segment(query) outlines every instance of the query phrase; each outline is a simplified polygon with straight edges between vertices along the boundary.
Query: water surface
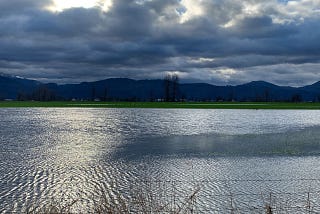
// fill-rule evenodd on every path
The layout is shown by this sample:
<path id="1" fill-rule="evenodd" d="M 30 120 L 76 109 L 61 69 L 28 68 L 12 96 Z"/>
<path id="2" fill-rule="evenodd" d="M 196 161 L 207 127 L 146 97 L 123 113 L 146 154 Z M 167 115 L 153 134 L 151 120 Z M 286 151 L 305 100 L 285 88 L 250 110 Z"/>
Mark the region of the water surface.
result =
<path id="1" fill-rule="evenodd" d="M 230 198 L 238 209 L 247 209 L 247 204 L 258 207 L 262 205 L 265 200 L 264 196 L 271 194 L 276 198 L 284 198 L 292 204 L 300 205 L 310 192 L 315 204 L 319 199 L 320 188 L 319 151 L 320 111 L 290 110 L 212 110 L 190 109 L 136 109 L 28 108 L 11 109 L 0 109 L 0 212 L 20 211 L 36 201 L 58 200 L 64 203 L 74 199 L 80 199 L 81 203 L 75 204 L 75 211 L 87 211 L 102 190 L 129 192 L 135 183 L 147 180 L 153 182 L 175 183 L 180 194 L 189 194 L 196 188 L 200 188 L 198 198 L 199 210 L 206 212 L 218 212 L 230 208 Z"/>

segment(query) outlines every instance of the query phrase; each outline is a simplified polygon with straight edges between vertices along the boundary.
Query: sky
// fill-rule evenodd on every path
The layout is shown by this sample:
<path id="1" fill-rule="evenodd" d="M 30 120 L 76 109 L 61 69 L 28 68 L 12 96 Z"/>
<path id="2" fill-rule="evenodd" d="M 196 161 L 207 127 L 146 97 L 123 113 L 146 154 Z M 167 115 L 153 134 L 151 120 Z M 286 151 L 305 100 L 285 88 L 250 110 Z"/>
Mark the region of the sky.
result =
<path id="1" fill-rule="evenodd" d="M 98 80 L 115 77 L 121 77 L 137 79 L 161 79 L 168 73 L 177 73 L 182 82 L 205 82 L 218 85 L 236 85 L 258 80 L 262 80 L 281 85 L 299 86 L 313 83 L 320 80 L 320 0 L 148 0 L 0 0 L 0 73 L 18 76 L 45 82 L 72 83 Z"/>

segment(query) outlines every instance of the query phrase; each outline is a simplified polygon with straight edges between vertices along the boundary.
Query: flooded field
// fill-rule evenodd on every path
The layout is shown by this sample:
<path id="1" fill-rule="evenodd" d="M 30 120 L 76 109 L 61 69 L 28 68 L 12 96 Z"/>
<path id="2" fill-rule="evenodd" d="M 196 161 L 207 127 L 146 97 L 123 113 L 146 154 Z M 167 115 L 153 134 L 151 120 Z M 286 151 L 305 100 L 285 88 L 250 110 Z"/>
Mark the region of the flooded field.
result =
<path id="1" fill-rule="evenodd" d="M 315 211 L 320 211 L 319 203 L 320 197 L 320 134 L 320 111 L 292 110 L 227 110 L 181 109 L 133 109 L 31 108 L 10 109 L 2 108 L 0 114 L 0 212 L 25 211 L 28 207 L 47 202 L 64 204 L 73 203 L 72 210 L 76 212 L 87 212 L 92 210 L 102 194 L 106 194 L 109 199 L 120 194 L 131 201 L 137 187 L 147 186 L 150 191 L 162 200 L 169 201 L 174 197 L 181 201 L 196 192 L 196 201 L 195 210 L 200 213 L 217 213 L 235 211 L 242 213 L 262 213 L 267 202 L 290 212 L 304 212 L 309 206 Z"/>

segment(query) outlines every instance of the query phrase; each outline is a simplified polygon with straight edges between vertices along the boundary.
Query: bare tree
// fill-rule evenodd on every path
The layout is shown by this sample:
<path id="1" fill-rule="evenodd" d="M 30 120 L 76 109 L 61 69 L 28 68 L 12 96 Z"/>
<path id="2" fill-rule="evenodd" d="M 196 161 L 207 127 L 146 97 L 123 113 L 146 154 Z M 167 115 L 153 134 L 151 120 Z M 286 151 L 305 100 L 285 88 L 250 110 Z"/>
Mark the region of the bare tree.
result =
<path id="1" fill-rule="evenodd" d="M 107 101 L 108 97 L 108 91 L 107 86 L 105 86 L 103 95 L 103 99 L 101 100 L 106 101 Z"/>
<path id="2" fill-rule="evenodd" d="M 172 77 L 172 82 L 173 88 L 172 93 L 173 91 L 172 96 L 172 101 L 177 101 L 178 97 L 179 85 L 179 78 L 177 74 L 173 74 Z"/>
<path id="3" fill-rule="evenodd" d="M 92 85 L 91 92 L 91 101 L 94 101 L 96 97 L 96 90 L 95 85 Z"/>
<path id="4" fill-rule="evenodd" d="M 179 88 L 179 78 L 177 74 L 167 74 L 164 79 L 164 100 L 167 102 L 173 102 L 178 100 Z"/>
<path id="5" fill-rule="evenodd" d="M 170 102 L 170 95 L 171 79 L 171 75 L 169 74 L 167 74 L 164 79 L 164 101 L 168 102 L 169 100 Z"/>
<path id="6" fill-rule="evenodd" d="M 297 102 L 295 103 L 299 102 L 302 102 L 302 96 L 299 94 L 294 94 L 293 96 L 292 94 L 291 101 L 292 102 Z"/>
<path id="7" fill-rule="evenodd" d="M 40 101 L 51 101 L 56 100 L 56 98 L 55 94 L 44 85 L 39 86 L 35 91 L 34 90 L 31 96 L 33 100 Z"/>
<path id="8" fill-rule="evenodd" d="M 264 96 L 265 102 L 269 102 L 270 100 L 270 94 L 268 89 L 265 89 L 264 94 Z"/>

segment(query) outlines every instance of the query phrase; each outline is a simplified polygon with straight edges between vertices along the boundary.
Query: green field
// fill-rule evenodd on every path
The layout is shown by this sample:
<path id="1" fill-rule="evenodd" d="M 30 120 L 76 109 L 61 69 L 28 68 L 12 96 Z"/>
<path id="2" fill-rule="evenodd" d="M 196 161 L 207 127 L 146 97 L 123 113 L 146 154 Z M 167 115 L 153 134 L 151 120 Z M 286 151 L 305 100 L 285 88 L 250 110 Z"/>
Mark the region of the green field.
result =
<path id="1" fill-rule="evenodd" d="M 26 101 L 0 101 L 0 108 L 8 108 L 31 107 L 57 107 L 70 108 L 74 107 L 91 108 L 177 108 L 200 109 L 320 109 L 320 103 L 294 103 L 272 102 L 265 103 L 261 102 L 76 102 L 66 101 L 48 102 Z"/>

